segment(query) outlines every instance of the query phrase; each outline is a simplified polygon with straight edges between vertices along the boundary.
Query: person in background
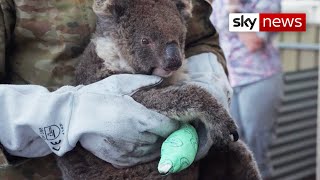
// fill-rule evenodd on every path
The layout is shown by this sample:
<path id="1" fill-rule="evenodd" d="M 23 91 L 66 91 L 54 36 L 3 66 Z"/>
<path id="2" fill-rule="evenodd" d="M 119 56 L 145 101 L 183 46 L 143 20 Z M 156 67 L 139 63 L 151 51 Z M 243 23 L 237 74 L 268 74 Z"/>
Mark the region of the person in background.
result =
<path id="1" fill-rule="evenodd" d="M 281 8 L 280 0 L 215 0 L 213 4 L 213 12 L 211 17 L 211 21 L 215 26 L 220 35 L 220 43 L 226 57 L 229 74 L 229 79 L 234 91 L 231 107 L 231 114 L 236 121 L 239 128 L 240 137 L 245 141 L 253 152 L 256 159 L 262 175 L 264 179 L 268 179 L 271 175 L 271 169 L 269 160 L 267 154 L 268 147 L 272 136 L 274 122 L 277 117 L 277 106 L 279 105 L 282 93 L 282 71 L 279 53 L 277 49 L 273 44 L 275 33 L 258 32 L 258 33 L 253 32 L 235 33 L 229 32 L 229 13 L 275 13 L 280 12 Z"/>

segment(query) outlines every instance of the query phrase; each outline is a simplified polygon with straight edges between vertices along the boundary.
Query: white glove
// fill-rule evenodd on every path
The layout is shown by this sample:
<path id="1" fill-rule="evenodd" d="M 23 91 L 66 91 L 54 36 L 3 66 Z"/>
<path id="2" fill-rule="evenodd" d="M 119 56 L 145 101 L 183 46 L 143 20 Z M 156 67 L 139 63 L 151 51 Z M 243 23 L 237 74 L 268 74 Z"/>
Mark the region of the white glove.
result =
<path id="1" fill-rule="evenodd" d="M 164 116 L 149 110 L 132 99 L 130 95 L 143 86 L 153 85 L 160 82 L 160 78 L 152 76 L 136 75 L 115 75 L 90 85 L 73 87 L 69 86 L 63 87 L 51 93 L 43 87 L 30 85 L 0 85 L 0 102 L 1 106 L 0 121 L 0 142 L 10 154 L 18 156 L 29 157 L 37 157 L 44 156 L 52 152 L 60 156 L 73 149 L 79 140 L 82 146 L 100 158 L 117 166 L 128 166 L 143 162 L 147 162 L 159 156 L 159 152 L 161 144 L 161 140 L 178 128 L 178 123 L 169 119 Z"/>
<path id="2" fill-rule="evenodd" d="M 230 115 L 230 104 L 232 93 L 232 89 L 229 82 L 225 72 L 221 64 L 217 61 L 217 56 L 212 53 L 203 53 L 198 55 L 193 56 L 187 59 L 188 64 L 188 71 L 190 78 L 188 83 L 196 85 L 201 87 L 207 90 L 223 107 Z M 211 140 L 207 136 L 210 131 L 207 127 L 199 126 L 197 130 L 199 136 L 199 140 L 200 140 L 198 153 L 196 158 L 197 160 L 205 156 L 208 152 L 213 144 L 212 140 Z M 238 137 L 238 134 L 234 134 L 235 141 Z"/>
<path id="3" fill-rule="evenodd" d="M 230 110 L 231 96 L 232 98 L 233 91 L 225 72 L 224 69 L 217 59 L 217 56 L 212 53 L 203 53 L 198 55 L 193 56 L 187 59 L 188 65 L 188 72 L 191 78 L 191 82 L 200 86 L 204 88 L 214 96 L 221 105 L 229 112 Z"/>

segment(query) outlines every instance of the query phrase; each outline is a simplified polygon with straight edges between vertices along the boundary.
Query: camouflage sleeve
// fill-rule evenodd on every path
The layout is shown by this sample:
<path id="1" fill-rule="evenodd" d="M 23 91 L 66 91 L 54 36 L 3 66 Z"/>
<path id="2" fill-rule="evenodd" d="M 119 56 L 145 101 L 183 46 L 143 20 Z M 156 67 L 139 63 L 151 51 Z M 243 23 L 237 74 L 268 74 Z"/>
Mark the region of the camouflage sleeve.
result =
<path id="1" fill-rule="evenodd" d="M 11 37 L 11 33 L 13 30 L 15 20 L 14 15 L 11 10 L 14 6 L 13 2 L 10 0 L 0 0 L 0 85 L 3 81 L 5 76 L 6 68 L 5 70 L 6 65 L 5 64 L 6 48 L 9 41 Z M 2 145 L 0 143 L 0 167 L 2 166 L 3 167 L 8 165 L 8 162 L 5 155 L 3 151 Z"/>
<path id="2" fill-rule="evenodd" d="M 186 44 L 186 58 L 200 53 L 211 52 L 215 54 L 218 58 L 218 60 L 224 68 L 227 75 L 228 73 L 226 65 L 226 61 L 222 50 L 219 44 L 219 36 L 209 19 L 212 12 L 211 4 L 211 0 L 193 0 L 193 16 L 188 23 L 188 30 Z"/>
<path id="3" fill-rule="evenodd" d="M 6 69 L 5 70 L 6 64 L 6 51 L 8 47 L 14 27 L 15 23 L 15 19 L 14 4 L 11 0 L 0 0 L 0 84 L 4 81 Z"/>

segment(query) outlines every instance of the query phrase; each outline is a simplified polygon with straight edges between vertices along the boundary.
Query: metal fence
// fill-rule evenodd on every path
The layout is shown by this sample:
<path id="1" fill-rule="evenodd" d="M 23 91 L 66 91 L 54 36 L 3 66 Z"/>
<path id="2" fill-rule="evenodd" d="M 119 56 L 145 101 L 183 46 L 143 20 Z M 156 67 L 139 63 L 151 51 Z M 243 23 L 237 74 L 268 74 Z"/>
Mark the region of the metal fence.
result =
<path id="1" fill-rule="evenodd" d="M 276 124 L 275 134 L 268 154 L 271 159 L 273 179 L 278 180 L 292 180 L 315 179 L 316 169 L 316 151 L 317 144 L 316 140 L 317 130 L 317 106 L 318 84 L 318 70 L 320 42 L 320 28 L 316 25 L 309 25 L 307 29 L 307 33 L 284 33 L 280 35 L 278 45 L 281 51 L 281 56 L 285 73 L 284 78 L 285 88 L 281 106 L 279 110 L 279 115 Z"/>
<path id="2" fill-rule="evenodd" d="M 282 101 L 282 105 L 279 110 L 279 116 L 277 120 L 274 139 L 270 148 L 269 155 L 271 158 L 271 163 L 273 167 L 273 175 L 274 179 L 289 180 L 314 179 L 316 170 L 316 142 L 317 120 L 317 104 L 318 72 L 315 68 L 308 70 L 303 70 L 298 72 L 286 73 L 284 77 L 285 86 L 284 89 L 284 95 Z"/>

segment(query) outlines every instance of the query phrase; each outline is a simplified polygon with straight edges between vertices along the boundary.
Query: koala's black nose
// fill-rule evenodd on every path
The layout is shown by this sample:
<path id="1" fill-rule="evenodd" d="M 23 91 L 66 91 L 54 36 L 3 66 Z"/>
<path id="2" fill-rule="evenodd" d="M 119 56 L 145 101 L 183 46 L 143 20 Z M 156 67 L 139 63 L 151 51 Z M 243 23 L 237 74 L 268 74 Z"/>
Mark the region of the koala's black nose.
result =
<path id="1" fill-rule="evenodd" d="M 165 51 L 165 59 L 164 68 L 170 70 L 176 70 L 181 67 L 182 63 L 182 57 L 181 52 L 178 45 L 175 43 L 169 43 L 171 44 L 167 44 Z"/>

